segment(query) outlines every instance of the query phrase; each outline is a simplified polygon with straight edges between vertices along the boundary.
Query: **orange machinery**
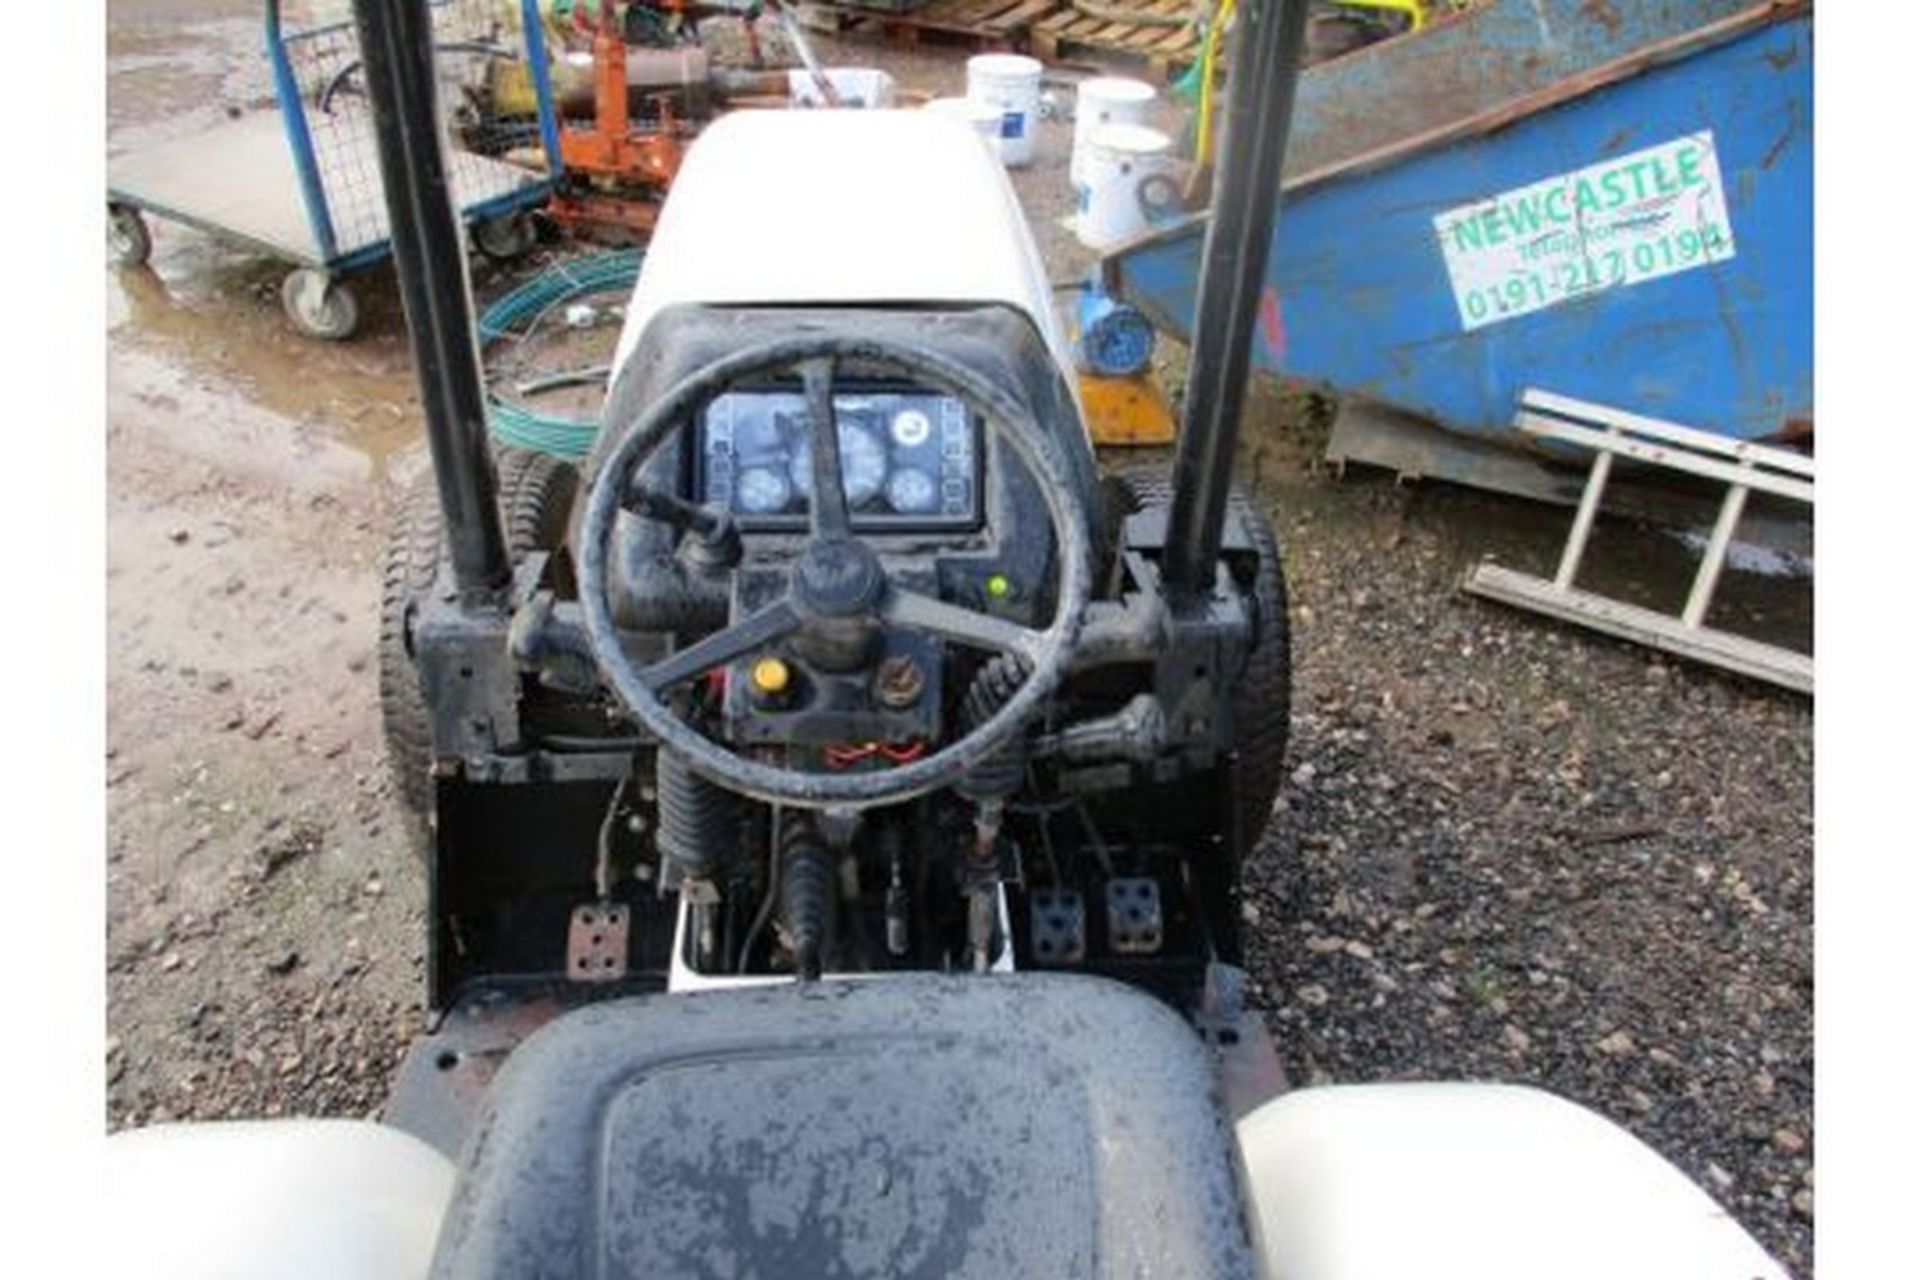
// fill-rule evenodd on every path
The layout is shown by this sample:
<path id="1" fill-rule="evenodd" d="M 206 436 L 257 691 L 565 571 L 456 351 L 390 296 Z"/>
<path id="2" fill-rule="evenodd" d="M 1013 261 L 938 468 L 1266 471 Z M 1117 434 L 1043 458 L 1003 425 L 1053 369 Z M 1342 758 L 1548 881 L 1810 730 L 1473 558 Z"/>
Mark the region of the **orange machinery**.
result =
<path id="1" fill-rule="evenodd" d="M 675 94 L 656 94 L 657 117 L 647 124 L 636 124 L 629 117 L 628 49 L 615 16 L 615 4 L 602 0 L 592 35 L 594 117 L 591 126 L 564 128 L 559 141 L 565 177 L 550 203 L 551 214 L 571 231 L 594 238 L 621 241 L 644 241 L 655 224 L 660 204 L 679 167 L 694 130 L 675 106 Z M 700 65 L 696 75 L 705 79 L 704 55 L 692 49 L 665 53 Z"/>

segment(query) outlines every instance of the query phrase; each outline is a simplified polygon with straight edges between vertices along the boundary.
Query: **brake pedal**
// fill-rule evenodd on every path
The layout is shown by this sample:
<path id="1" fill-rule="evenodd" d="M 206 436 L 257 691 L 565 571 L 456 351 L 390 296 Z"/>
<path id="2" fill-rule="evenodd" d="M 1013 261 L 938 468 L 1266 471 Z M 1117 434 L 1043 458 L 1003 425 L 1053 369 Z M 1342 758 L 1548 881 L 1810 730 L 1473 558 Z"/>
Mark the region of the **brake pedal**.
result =
<path id="1" fill-rule="evenodd" d="M 1045 965 L 1066 965 L 1082 963 L 1085 956 L 1085 929 L 1086 915 L 1083 895 L 1076 889 L 1034 889 L 1030 896 L 1030 930 L 1033 954 L 1038 963 Z"/>
<path id="2" fill-rule="evenodd" d="M 1106 882 L 1108 936 L 1112 950 L 1122 954 L 1151 954 L 1159 951 L 1163 943 L 1163 919 L 1160 889 L 1156 880 L 1149 877 L 1115 877 Z"/>

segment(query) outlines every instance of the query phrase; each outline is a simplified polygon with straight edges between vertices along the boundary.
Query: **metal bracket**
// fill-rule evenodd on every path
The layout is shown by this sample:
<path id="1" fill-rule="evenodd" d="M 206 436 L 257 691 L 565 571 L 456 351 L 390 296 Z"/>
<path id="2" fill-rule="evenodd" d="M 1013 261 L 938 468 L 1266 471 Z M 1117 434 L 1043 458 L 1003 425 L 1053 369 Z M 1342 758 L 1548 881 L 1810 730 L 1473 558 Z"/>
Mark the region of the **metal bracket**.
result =
<path id="1" fill-rule="evenodd" d="M 567 952 L 567 977 L 574 982 L 610 982 L 627 976 L 630 910 L 626 905 L 596 902 L 576 907 L 570 915 Z"/>
<path id="2" fill-rule="evenodd" d="M 519 717 L 520 671 L 511 649 L 510 632 L 516 610 L 535 596 L 547 557 L 536 553 L 523 559 L 501 597 L 484 608 L 462 600 L 450 564 L 443 562 L 433 592 L 421 602 L 412 624 L 412 641 L 423 692 L 430 715 L 435 761 L 443 766 L 456 760 L 481 773 L 488 758 L 502 752 L 517 752 L 522 745 Z"/>

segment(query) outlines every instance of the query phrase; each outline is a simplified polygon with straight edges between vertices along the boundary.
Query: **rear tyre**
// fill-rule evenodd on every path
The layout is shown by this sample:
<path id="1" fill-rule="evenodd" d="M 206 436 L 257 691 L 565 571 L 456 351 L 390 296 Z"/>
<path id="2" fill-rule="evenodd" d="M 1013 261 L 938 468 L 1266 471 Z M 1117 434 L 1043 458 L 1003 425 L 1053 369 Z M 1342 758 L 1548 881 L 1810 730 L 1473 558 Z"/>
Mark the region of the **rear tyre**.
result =
<path id="1" fill-rule="evenodd" d="M 312 268 L 299 268 L 289 274 L 283 282 L 282 295 L 283 306 L 289 318 L 304 335 L 329 341 L 340 341 L 351 337 L 360 322 L 357 296 L 345 282 L 332 279 L 323 272 Z"/>
<path id="2" fill-rule="evenodd" d="M 1239 584 L 1246 593 L 1254 616 L 1254 643 L 1241 678 L 1229 695 L 1234 717 L 1233 747 L 1237 760 L 1237 790 L 1240 827 L 1248 849 L 1257 842 L 1269 821 L 1282 783 L 1289 730 L 1291 679 L 1290 629 L 1284 565 L 1274 532 L 1262 508 L 1236 485 L 1229 496 L 1229 512 L 1247 529 L 1255 554 L 1252 565 L 1238 571 Z M 1123 472 L 1119 478 L 1132 502 L 1131 511 L 1172 504 L 1171 476 L 1162 469 Z"/>
<path id="3" fill-rule="evenodd" d="M 419 837 L 424 837 L 431 815 L 433 792 L 431 781 L 432 743 L 429 715 L 412 651 L 411 623 L 420 603 L 433 586 L 447 551 L 437 489 L 430 470 L 411 483 L 394 517 L 385 558 L 378 644 L 378 678 L 383 732 L 397 791 Z M 561 553 L 578 481 L 574 466 L 553 456 L 505 447 L 496 453 L 499 499 L 510 552 L 516 563 L 534 550 Z M 558 577 L 570 581 L 570 566 L 556 566 Z"/>
<path id="4" fill-rule="evenodd" d="M 145 265 L 150 258 L 152 246 L 150 232 L 140 211 L 132 206 L 110 203 L 108 207 L 108 222 L 107 243 L 110 260 L 117 266 L 124 268 L 135 268 Z"/>

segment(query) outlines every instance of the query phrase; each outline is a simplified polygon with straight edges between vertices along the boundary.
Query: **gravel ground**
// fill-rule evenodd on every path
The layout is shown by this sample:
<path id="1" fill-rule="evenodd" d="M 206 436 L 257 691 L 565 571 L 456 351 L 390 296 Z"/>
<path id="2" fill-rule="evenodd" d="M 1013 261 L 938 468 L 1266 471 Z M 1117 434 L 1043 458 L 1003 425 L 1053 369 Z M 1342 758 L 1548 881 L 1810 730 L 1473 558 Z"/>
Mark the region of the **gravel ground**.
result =
<path id="1" fill-rule="evenodd" d="M 1456 591 L 1469 560 L 1459 532 L 1509 504 L 1437 489 L 1334 485 L 1295 475 L 1261 489 L 1286 544 L 1297 648 L 1291 779 L 1247 875 L 1252 969 L 1289 1077 L 1297 1083 L 1438 1077 L 1535 1083 L 1600 1110 L 1673 1159 L 1798 1272 L 1810 1268 L 1812 1203 L 1812 741 L 1810 708 L 1788 696 L 1498 609 Z"/>
<path id="2" fill-rule="evenodd" d="M 1464 569 L 1485 551 L 1537 571 L 1547 567 L 1565 514 L 1431 485 L 1408 490 L 1376 477 L 1335 481 L 1310 466 L 1321 418 L 1300 396 L 1263 393 L 1252 401 L 1242 471 L 1282 534 L 1292 594 L 1297 672 L 1289 784 L 1247 875 L 1254 989 L 1294 1082 L 1475 1077 L 1539 1083 L 1629 1126 L 1708 1189 L 1799 1275 L 1810 1272 L 1812 1199 L 1812 714 L 1804 701 L 1473 601 L 1456 590 Z M 369 337 L 340 350 L 279 336 L 275 271 L 163 231 L 156 280 L 122 281 L 109 370 L 109 1126 L 243 1115 L 373 1113 L 419 1020 L 422 884 L 405 852 L 379 755 L 370 660 L 382 512 L 414 408 L 395 307 L 372 308 Z M 1066 127 L 1046 125 L 1037 166 L 1015 179 L 1055 277 L 1072 278 L 1088 259 L 1064 233 Z M 958 57 L 822 40 L 828 61 L 887 67 L 908 89 L 950 94 L 963 80 Z M 1653 596 L 1677 590 L 1673 557 L 1638 558 L 1631 528 L 1610 526 L 1596 543 L 1596 569 Z M 127 86 L 167 57 L 217 76 L 209 42 L 252 40 L 252 25 L 224 16 L 175 54 L 142 29 L 128 46 Z M 109 16 L 123 38 L 148 8 L 171 22 L 183 0 L 124 0 Z M 1781 586 L 1734 572 L 1722 592 L 1776 611 Z M 114 121 L 145 125 L 138 92 L 111 99 Z"/>

